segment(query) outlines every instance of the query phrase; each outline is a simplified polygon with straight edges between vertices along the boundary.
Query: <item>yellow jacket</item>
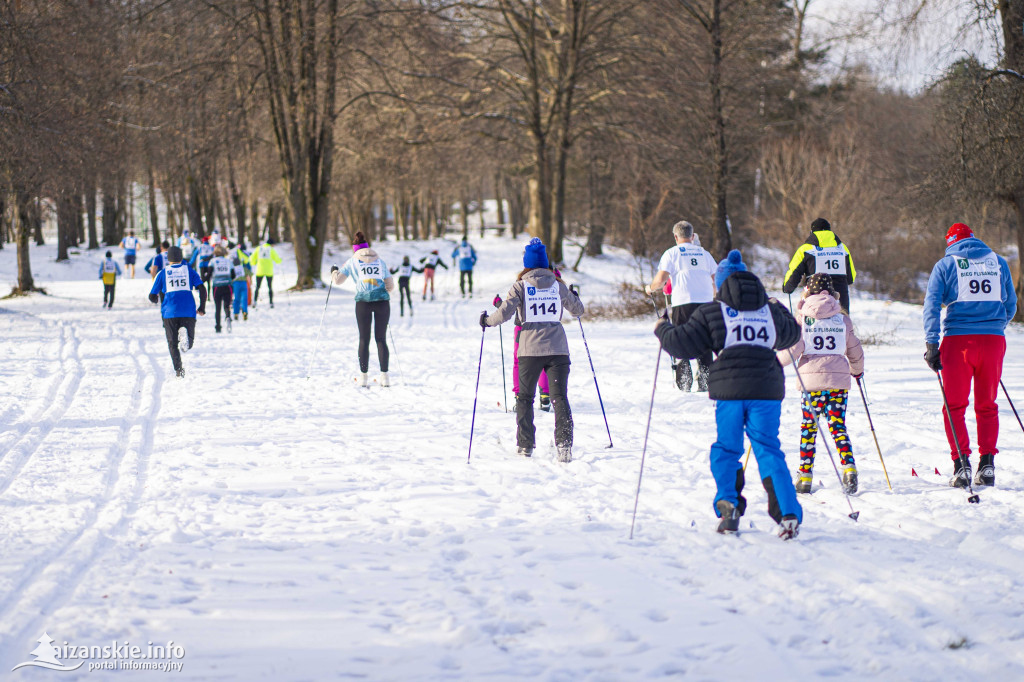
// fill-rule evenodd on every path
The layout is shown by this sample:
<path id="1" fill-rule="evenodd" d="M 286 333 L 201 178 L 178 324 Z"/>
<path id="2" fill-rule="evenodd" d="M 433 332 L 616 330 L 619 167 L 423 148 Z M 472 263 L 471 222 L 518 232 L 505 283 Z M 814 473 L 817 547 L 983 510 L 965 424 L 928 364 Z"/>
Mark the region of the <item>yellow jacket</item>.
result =
<path id="1" fill-rule="evenodd" d="M 249 257 L 249 264 L 253 269 L 256 276 L 274 276 L 274 265 L 283 263 L 281 257 L 274 247 L 265 241 L 263 244 L 256 248 Z"/>

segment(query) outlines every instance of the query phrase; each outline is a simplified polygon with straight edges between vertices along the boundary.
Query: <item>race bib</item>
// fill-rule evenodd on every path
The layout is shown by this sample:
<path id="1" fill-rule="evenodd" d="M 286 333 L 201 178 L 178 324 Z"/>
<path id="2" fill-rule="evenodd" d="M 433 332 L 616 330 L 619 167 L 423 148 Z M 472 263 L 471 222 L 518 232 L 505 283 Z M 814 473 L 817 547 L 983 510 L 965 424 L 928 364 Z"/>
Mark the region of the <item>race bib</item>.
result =
<path id="1" fill-rule="evenodd" d="M 524 304 L 525 316 L 524 322 L 559 322 L 562 314 L 562 307 L 559 286 L 557 282 L 551 287 L 543 289 L 528 285 L 524 286 L 525 292 Z"/>
<path id="2" fill-rule="evenodd" d="M 678 246 L 678 255 L 676 262 L 680 267 L 689 269 L 700 267 L 705 251 L 699 247 Z"/>
<path id="3" fill-rule="evenodd" d="M 259 259 L 269 259 L 271 255 L 271 250 L 269 246 L 261 246 L 259 250 Z"/>
<path id="4" fill-rule="evenodd" d="M 137 249 L 138 239 L 129 237 L 125 239 L 125 249 L 133 251 Z"/>
<path id="5" fill-rule="evenodd" d="M 776 331 L 768 304 L 755 311 L 738 311 L 720 302 L 722 313 L 726 328 L 726 337 L 724 348 L 728 348 L 738 345 L 750 345 L 764 347 L 770 349 L 774 347 L 776 339 Z"/>
<path id="6" fill-rule="evenodd" d="M 213 247 L 207 244 L 202 244 L 199 249 L 200 258 L 205 259 L 209 258 L 212 256 L 214 249 Z"/>
<path id="7" fill-rule="evenodd" d="M 428 256 L 427 267 L 434 268 L 439 260 L 439 256 L 435 255 Z"/>
<path id="8" fill-rule="evenodd" d="M 955 256 L 958 288 L 958 302 L 977 302 L 1002 301 L 1001 283 L 1001 272 L 997 258 L 993 253 L 981 260 L 972 260 Z"/>
<path id="9" fill-rule="evenodd" d="M 412 273 L 412 265 L 402 265 L 399 269 L 399 277 L 410 277 Z"/>
<path id="10" fill-rule="evenodd" d="M 110 261 L 104 261 L 103 266 L 103 272 L 108 273 L 112 273 L 116 271 L 116 266 L 114 262 Z"/>
<path id="11" fill-rule="evenodd" d="M 223 258 L 220 258 L 215 260 L 211 263 L 214 276 L 229 277 L 231 266 L 227 260 Z"/>
<path id="12" fill-rule="evenodd" d="M 383 281 L 384 277 L 384 265 L 379 259 L 370 263 L 366 263 L 357 260 L 356 263 L 362 283 L 370 288 L 378 287 Z"/>
<path id="13" fill-rule="evenodd" d="M 472 247 L 468 246 L 459 246 L 459 255 L 460 259 L 472 259 Z"/>
<path id="14" fill-rule="evenodd" d="M 846 327 L 845 318 L 841 313 L 825 319 L 817 319 L 809 317 L 804 317 L 803 326 L 804 354 L 819 355 L 845 355 L 847 349 L 846 342 Z"/>
<path id="15" fill-rule="evenodd" d="M 166 283 L 166 293 L 171 293 L 190 290 L 189 283 L 189 268 L 183 265 L 165 267 L 164 271 Z"/>
<path id="16" fill-rule="evenodd" d="M 846 251 L 840 246 L 819 249 L 815 251 L 815 272 L 833 275 L 847 275 L 846 262 Z"/>

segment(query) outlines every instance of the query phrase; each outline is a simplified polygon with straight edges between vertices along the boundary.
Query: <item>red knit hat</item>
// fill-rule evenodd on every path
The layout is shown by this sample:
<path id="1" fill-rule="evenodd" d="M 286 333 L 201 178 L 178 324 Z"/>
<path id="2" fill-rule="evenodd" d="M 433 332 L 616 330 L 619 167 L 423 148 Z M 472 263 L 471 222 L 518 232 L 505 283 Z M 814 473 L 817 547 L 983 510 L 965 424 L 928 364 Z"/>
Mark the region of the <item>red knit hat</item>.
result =
<path id="1" fill-rule="evenodd" d="M 974 235 L 970 227 L 962 223 L 954 223 L 949 229 L 946 234 L 946 240 L 947 246 L 966 238 L 972 238 Z"/>

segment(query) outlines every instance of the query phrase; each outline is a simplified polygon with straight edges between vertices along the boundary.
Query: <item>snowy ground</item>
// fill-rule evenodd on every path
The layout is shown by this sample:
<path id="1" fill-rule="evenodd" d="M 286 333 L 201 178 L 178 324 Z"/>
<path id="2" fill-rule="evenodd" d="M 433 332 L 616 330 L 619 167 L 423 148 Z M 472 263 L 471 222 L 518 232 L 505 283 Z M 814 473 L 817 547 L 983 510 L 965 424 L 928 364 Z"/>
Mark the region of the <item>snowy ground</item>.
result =
<path id="1" fill-rule="evenodd" d="M 115 309 L 103 312 L 94 253 L 55 265 L 52 246 L 34 250 L 37 280 L 51 295 L 0 301 L 6 358 L 0 370 L 0 628 L 0 671 L 30 660 L 44 630 L 60 645 L 177 643 L 186 649 L 179 680 L 629 680 L 675 678 L 699 680 L 1024 680 L 1024 539 L 1022 435 L 1005 402 L 997 487 L 974 506 L 945 484 L 951 469 L 941 428 L 936 382 L 921 359 L 920 309 L 857 298 L 853 313 L 861 331 L 891 342 L 867 347 L 870 403 L 895 492 L 888 491 L 857 394 L 848 420 L 861 473 L 860 522 L 854 523 L 823 451 L 798 541 L 777 540 L 756 475 L 748 472 L 750 508 L 737 538 L 716 535 L 706 451 L 714 438 L 712 403 L 700 394 L 679 394 L 663 361 L 635 537 L 628 534 L 656 353 L 650 321 L 585 322 L 615 445 L 607 439 L 578 325 L 566 326 L 574 358 L 570 395 L 576 421 L 576 461 L 564 466 L 553 461 L 552 415 L 538 412 L 539 451 L 532 461 L 515 457 L 514 420 L 504 410 L 498 330 L 487 331 L 472 463 L 465 461 L 480 333 L 476 318 L 493 294 L 506 291 L 518 269 L 522 245 L 493 237 L 478 241 L 477 299 L 459 300 L 456 274 L 441 272 L 439 301 L 416 304 L 416 317 L 394 318 L 393 388 L 354 387 L 356 338 L 351 290 L 333 292 L 311 380 L 305 379 L 324 305 L 324 291 L 276 295 L 276 310 L 260 307 L 231 334 L 214 335 L 211 314 L 200 322 L 185 381 L 174 378 L 157 311 L 145 298 L 149 278 L 119 281 Z M 583 299 L 606 294 L 631 275 L 629 257 L 615 253 L 582 264 Z M 4 679 L 143 679 L 158 672 L 87 671 L 87 665 L 71 673 L 20 667 Z M 1024 404 L 1023 334 L 1014 329 L 1005 374 L 1007 388 Z M 784 407 L 783 442 L 794 468 L 800 419 L 796 393 L 791 390 Z M 390 264 L 437 245 L 448 263 L 451 244 L 383 244 L 380 250 Z M 0 250 L 0 283 L 13 280 L 14 251 Z M 511 367 L 511 329 L 503 330 L 507 364 Z"/>

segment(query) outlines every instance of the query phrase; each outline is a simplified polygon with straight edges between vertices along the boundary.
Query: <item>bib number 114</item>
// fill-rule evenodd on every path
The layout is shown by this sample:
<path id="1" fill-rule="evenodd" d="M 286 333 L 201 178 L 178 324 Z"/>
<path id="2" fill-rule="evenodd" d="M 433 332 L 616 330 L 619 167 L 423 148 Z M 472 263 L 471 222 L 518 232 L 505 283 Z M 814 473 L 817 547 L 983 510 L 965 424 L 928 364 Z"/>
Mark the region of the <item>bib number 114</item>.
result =
<path id="1" fill-rule="evenodd" d="M 556 315 L 558 311 L 556 302 L 552 302 L 546 305 L 542 303 L 531 303 L 530 306 L 531 311 L 534 316 L 547 314 Z"/>

